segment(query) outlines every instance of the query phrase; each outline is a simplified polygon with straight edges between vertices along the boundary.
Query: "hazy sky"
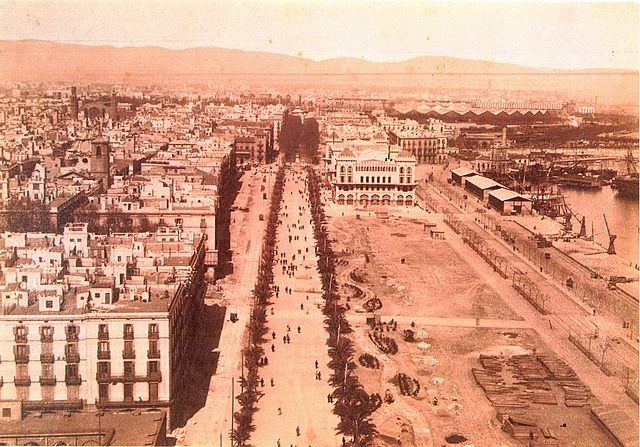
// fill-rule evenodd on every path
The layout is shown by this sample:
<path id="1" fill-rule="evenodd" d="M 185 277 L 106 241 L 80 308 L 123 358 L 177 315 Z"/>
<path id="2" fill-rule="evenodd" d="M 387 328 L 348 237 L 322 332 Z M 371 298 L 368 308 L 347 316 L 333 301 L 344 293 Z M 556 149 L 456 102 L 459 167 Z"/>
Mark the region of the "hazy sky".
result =
<path id="1" fill-rule="evenodd" d="M 44 1 L 0 1 L 0 39 L 39 39 L 95 45 L 134 46 L 155 45 L 170 48 L 213 46 L 249 50 L 267 51 L 301 56 L 317 60 L 343 56 L 360 57 L 376 61 L 398 61 L 422 55 L 441 55 L 513 63 L 535 67 L 568 68 L 638 68 L 639 3 L 559 3 L 555 2 L 519 3 L 458 2 L 394 1 L 215 1 L 66 0 Z"/>

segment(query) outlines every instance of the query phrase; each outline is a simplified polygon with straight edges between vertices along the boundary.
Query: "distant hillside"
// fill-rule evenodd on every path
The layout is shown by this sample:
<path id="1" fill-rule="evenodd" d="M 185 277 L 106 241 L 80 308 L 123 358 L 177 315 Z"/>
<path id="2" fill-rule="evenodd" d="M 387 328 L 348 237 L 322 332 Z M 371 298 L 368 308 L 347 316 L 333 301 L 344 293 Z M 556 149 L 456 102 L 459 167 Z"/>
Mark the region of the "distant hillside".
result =
<path id="1" fill-rule="evenodd" d="M 134 47 L 92 46 L 28 40 L 24 41 L 0 41 L 0 80 L 65 80 L 73 82 L 128 82 L 135 83 L 164 81 L 199 82 L 216 80 L 241 80 L 247 82 L 313 84 L 348 86 L 355 85 L 428 88 L 465 88 L 501 90 L 537 90 L 566 92 L 577 97 L 594 98 L 597 94 L 599 101 L 612 103 L 637 103 L 638 89 L 638 71 L 612 70 L 546 70 L 529 68 L 515 65 L 437 56 L 423 56 L 400 62 L 380 63 L 354 58 L 342 58 L 318 61 L 278 54 L 213 48 L 198 48 L 182 50 L 172 50 L 156 47 Z"/>

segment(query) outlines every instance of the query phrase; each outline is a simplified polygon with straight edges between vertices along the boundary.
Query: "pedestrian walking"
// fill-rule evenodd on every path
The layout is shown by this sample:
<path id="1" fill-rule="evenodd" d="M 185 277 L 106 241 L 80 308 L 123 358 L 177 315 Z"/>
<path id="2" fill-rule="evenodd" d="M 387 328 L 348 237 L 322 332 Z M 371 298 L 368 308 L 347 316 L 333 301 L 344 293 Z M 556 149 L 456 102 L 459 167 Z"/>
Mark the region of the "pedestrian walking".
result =
<path id="1" fill-rule="evenodd" d="M 275 339 L 276 335 L 275 331 L 273 331 L 272 334 L 272 339 Z"/>
<path id="2" fill-rule="evenodd" d="M 319 365 L 318 361 L 316 359 L 315 364 L 315 369 L 318 369 Z"/>
<path id="3" fill-rule="evenodd" d="M 261 387 L 264 387 L 264 379 L 262 378 L 260 379 Z"/>
<path id="4" fill-rule="evenodd" d="M 297 328 L 298 333 L 300 334 L 301 332 L 301 328 L 299 325 Z"/>
<path id="5" fill-rule="evenodd" d="M 274 387 L 274 380 L 272 377 L 270 380 L 271 387 Z"/>
<path id="6" fill-rule="evenodd" d="M 300 436 L 300 429 L 298 425 L 296 428 L 296 436 Z"/>
<path id="7" fill-rule="evenodd" d="M 286 339 L 286 343 L 289 344 L 290 344 L 290 338 L 288 334 L 287 333 Z"/>
<path id="8" fill-rule="evenodd" d="M 273 343 L 271 346 L 271 351 L 274 352 L 275 352 L 275 347 Z"/>

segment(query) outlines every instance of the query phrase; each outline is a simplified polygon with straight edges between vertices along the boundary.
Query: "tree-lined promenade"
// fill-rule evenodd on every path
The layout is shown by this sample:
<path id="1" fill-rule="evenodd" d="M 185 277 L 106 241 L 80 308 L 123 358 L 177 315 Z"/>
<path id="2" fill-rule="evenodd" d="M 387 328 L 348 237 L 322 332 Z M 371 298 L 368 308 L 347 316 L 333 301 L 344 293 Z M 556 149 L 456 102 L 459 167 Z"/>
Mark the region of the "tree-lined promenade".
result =
<path id="1" fill-rule="evenodd" d="M 341 436 L 335 434 L 339 419 L 332 413 L 333 407 L 329 397 L 333 390 L 328 382 L 330 371 L 322 309 L 321 279 L 317 269 L 318 263 L 315 251 L 315 240 L 308 199 L 305 174 L 303 170 L 295 168 L 287 172 L 276 240 L 272 302 L 267 313 L 267 324 L 268 328 L 263 365 L 260 369 L 260 391 L 265 395 L 259 400 L 255 421 L 256 430 L 251 439 L 251 444 L 263 446 L 291 445 L 338 446 L 342 443 Z"/>
<path id="2" fill-rule="evenodd" d="M 353 344 L 348 335 L 352 330 L 344 315 L 346 309 L 340 302 L 335 279 L 334 259 L 323 222 L 324 218 L 317 179 L 313 171 L 295 163 L 283 176 L 280 171 L 274 193 L 274 200 L 265 236 L 261 266 L 254 293 L 255 300 L 249 330 L 248 346 L 244 349 L 245 371 L 237 398 L 241 408 L 235 413 L 234 442 L 238 445 L 272 445 L 276 446 L 307 445 L 322 446 L 367 445 L 377 433 L 369 417 L 376 407 L 374 400 L 361 386 L 354 372 L 355 368 Z"/>

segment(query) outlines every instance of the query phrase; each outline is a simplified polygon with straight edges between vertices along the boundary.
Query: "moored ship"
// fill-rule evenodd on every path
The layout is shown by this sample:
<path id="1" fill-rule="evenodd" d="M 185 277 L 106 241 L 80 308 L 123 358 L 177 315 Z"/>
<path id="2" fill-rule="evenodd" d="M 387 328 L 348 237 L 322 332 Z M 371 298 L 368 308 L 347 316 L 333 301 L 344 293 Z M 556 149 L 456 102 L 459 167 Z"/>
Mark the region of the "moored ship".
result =
<path id="1" fill-rule="evenodd" d="M 639 175 L 637 169 L 636 161 L 634 157 L 631 149 L 629 149 L 625 158 L 627 169 L 627 174 L 616 177 L 612 183 L 614 188 L 617 188 L 619 195 L 624 197 L 639 198 Z"/>
<path id="2" fill-rule="evenodd" d="M 613 186 L 617 189 L 620 196 L 635 198 L 639 198 L 639 178 L 638 173 L 617 177 L 613 181 Z"/>

